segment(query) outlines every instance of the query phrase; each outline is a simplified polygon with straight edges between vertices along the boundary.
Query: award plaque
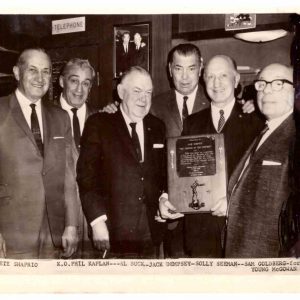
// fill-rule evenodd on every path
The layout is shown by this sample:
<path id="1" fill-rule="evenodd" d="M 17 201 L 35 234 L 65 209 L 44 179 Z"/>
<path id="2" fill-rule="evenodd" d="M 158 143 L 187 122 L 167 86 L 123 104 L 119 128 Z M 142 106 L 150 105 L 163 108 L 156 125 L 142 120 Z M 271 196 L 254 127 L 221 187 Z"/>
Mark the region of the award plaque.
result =
<path id="1" fill-rule="evenodd" d="M 185 136 L 182 137 L 168 138 L 168 178 L 169 200 L 176 207 L 177 212 L 186 213 L 194 213 L 209 212 L 218 200 L 226 196 L 227 181 L 224 142 L 223 134 L 209 134 L 205 135 Z"/>

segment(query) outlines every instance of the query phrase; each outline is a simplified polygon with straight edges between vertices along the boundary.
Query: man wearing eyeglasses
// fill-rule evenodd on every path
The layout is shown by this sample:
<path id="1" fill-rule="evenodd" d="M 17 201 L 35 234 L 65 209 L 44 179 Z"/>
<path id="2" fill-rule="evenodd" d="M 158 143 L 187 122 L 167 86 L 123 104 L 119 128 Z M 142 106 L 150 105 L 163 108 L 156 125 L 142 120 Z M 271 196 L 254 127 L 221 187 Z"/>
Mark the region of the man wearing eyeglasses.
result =
<path id="1" fill-rule="evenodd" d="M 295 135 L 295 126 L 293 118 L 294 91 L 293 84 L 293 72 L 291 68 L 280 64 L 271 64 L 263 69 L 255 83 L 257 94 L 258 107 L 266 119 L 266 126 L 249 148 L 234 171 L 229 182 L 229 203 L 227 233 L 225 257 L 230 258 L 244 258 L 279 257 L 280 247 L 278 229 L 281 210 L 283 205 L 290 195 L 291 191 L 289 176 L 290 167 L 289 158 L 291 148 Z"/>

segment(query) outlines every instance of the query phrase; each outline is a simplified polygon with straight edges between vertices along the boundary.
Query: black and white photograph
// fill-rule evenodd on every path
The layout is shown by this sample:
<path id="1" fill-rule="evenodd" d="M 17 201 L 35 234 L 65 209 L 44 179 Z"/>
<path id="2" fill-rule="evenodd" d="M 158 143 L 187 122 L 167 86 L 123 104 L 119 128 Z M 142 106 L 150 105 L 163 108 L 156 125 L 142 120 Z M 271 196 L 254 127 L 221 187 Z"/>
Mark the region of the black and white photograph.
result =
<path id="1" fill-rule="evenodd" d="M 66 290 L 43 283 L 41 290 L 54 292 L 77 291 L 89 292 L 88 286 L 99 276 L 119 278 L 120 287 L 113 280 L 99 283 L 104 291 L 119 292 L 131 290 L 160 292 L 166 280 L 185 281 L 173 288 L 177 291 L 200 291 L 200 276 L 212 281 L 226 275 L 237 281 L 247 277 L 257 281 L 256 289 L 263 290 L 263 283 L 274 292 L 288 286 L 272 285 L 271 277 L 286 275 L 297 281 L 300 270 L 300 9 L 286 11 L 224 10 L 224 14 L 204 11 L 153 13 L 102 13 L 96 9 L 94 13 L 26 13 L 6 12 L 0 15 L 0 275 L 69 276 L 78 275 L 78 282 Z M 129 278 L 138 278 L 141 284 L 130 285 Z M 152 286 L 148 279 L 154 281 L 162 281 Z M 290 289 L 299 291 L 299 287 L 293 285 Z M 268 283 L 258 278 L 271 278 Z M 90 276 L 90 282 L 86 282 L 84 275 Z M 185 275 L 193 275 L 189 283 Z"/>
<path id="2" fill-rule="evenodd" d="M 115 54 L 114 59 L 114 73 L 116 78 L 121 76 L 129 67 L 134 66 L 139 66 L 150 72 L 150 68 L 151 62 L 150 58 L 151 56 L 151 23 L 138 23 L 136 24 L 126 24 L 114 26 L 114 38 L 115 36 L 114 51 Z"/>

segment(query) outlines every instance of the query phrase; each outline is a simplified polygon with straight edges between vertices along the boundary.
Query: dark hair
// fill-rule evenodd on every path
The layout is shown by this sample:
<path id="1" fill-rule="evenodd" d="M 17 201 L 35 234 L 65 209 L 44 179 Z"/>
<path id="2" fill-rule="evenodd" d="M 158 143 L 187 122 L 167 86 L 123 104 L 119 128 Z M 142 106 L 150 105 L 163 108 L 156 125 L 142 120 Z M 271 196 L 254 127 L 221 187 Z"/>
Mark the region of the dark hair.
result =
<path id="1" fill-rule="evenodd" d="M 195 54 L 198 59 L 200 64 L 202 64 L 202 58 L 201 53 L 199 49 L 196 45 L 190 43 L 186 43 L 184 44 L 180 44 L 171 49 L 168 56 L 168 62 L 171 64 L 173 61 L 175 52 L 179 54 L 180 55 L 187 56 L 193 54 Z"/>

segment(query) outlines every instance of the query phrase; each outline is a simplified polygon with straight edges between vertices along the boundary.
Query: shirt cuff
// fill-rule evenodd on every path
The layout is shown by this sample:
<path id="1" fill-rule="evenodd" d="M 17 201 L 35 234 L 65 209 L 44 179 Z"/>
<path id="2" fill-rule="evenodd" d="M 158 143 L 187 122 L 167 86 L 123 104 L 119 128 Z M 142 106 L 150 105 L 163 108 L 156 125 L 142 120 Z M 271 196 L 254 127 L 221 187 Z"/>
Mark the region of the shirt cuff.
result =
<path id="1" fill-rule="evenodd" d="M 160 197 L 159 198 L 159 203 L 161 200 L 162 199 L 164 198 L 168 200 L 168 194 L 166 193 L 162 193 Z"/>
<path id="2" fill-rule="evenodd" d="M 107 221 L 107 216 L 105 215 L 103 215 L 93 220 L 90 224 L 92 227 L 101 221 L 105 221 L 103 222 Z"/>

